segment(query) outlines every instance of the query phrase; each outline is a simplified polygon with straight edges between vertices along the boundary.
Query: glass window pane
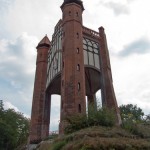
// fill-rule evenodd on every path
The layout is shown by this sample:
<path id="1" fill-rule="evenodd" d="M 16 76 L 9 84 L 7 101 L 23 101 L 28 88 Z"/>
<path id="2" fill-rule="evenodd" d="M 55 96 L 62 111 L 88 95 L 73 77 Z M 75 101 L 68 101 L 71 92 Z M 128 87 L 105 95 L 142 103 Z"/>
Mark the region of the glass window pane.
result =
<path id="1" fill-rule="evenodd" d="M 88 51 L 89 57 L 89 64 L 93 66 L 94 66 L 93 53 L 89 52 Z"/>
<path id="2" fill-rule="evenodd" d="M 60 70 L 60 52 L 57 54 L 59 54 L 58 63 L 58 73 Z"/>
<path id="3" fill-rule="evenodd" d="M 86 40 L 84 39 L 83 38 L 83 43 L 86 44 L 87 44 Z"/>
<path id="4" fill-rule="evenodd" d="M 100 69 L 99 58 L 100 57 L 96 54 L 94 54 L 95 66 L 96 68 Z"/>
<path id="5" fill-rule="evenodd" d="M 98 49 L 95 49 L 94 47 L 94 52 L 97 53 L 98 53 Z"/>
<path id="6" fill-rule="evenodd" d="M 87 50 L 87 46 L 85 45 L 83 45 L 83 48 Z"/>
<path id="7" fill-rule="evenodd" d="M 92 48 L 92 44 L 90 40 L 88 43 L 88 46 L 89 44 Z"/>
<path id="8" fill-rule="evenodd" d="M 93 48 L 89 46 L 88 45 L 88 50 L 91 51 L 93 51 Z"/>
<path id="9" fill-rule="evenodd" d="M 88 58 L 87 51 L 84 50 L 84 64 L 87 65 L 88 63 Z"/>
<path id="10" fill-rule="evenodd" d="M 97 44 L 93 44 L 94 49 L 95 48 L 98 48 Z"/>

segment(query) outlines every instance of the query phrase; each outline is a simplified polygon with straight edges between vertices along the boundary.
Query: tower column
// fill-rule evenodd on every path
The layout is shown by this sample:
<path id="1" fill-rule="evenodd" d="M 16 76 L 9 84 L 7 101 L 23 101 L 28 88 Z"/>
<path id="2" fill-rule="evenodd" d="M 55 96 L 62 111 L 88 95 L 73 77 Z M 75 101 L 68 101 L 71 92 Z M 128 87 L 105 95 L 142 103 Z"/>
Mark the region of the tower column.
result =
<path id="1" fill-rule="evenodd" d="M 82 24 L 82 18 L 83 6 L 81 1 L 79 0 L 78 1 L 72 0 L 66 0 L 61 7 L 63 14 L 63 18 L 62 22 L 63 32 L 62 47 L 63 51 L 62 54 L 63 60 L 62 64 L 61 87 L 61 110 L 60 127 L 60 131 L 62 134 L 65 127 L 65 124 L 63 120 L 66 116 L 71 115 L 73 115 L 77 113 L 86 113 L 85 89 L 85 78 L 84 73 L 85 75 L 84 66 L 83 45 Z"/>
<path id="2" fill-rule="evenodd" d="M 97 106 L 96 95 L 94 94 L 90 94 L 92 95 L 88 95 L 87 98 L 88 103 L 88 107 L 91 107 L 92 105 L 92 108 L 93 106 L 95 110 L 97 110 Z M 91 106 L 90 106 L 90 105 L 91 105 Z"/>
<path id="3" fill-rule="evenodd" d="M 112 82 L 113 82 L 112 80 L 112 76 L 110 62 L 108 49 L 107 44 L 106 36 L 104 30 L 103 26 L 102 28 L 101 26 L 99 29 L 100 42 L 99 40 L 100 46 L 100 62 L 102 74 L 102 90 L 101 88 L 102 94 L 102 105 L 115 110 L 116 120 L 116 124 L 121 124 L 121 119 L 118 106 L 117 103 L 114 91 L 114 88 Z"/>
<path id="4" fill-rule="evenodd" d="M 42 138 L 42 131 L 43 117 L 45 98 L 46 85 L 47 71 L 48 55 L 48 51 L 50 47 L 50 42 L 47 36 L 45 36 L 38 45 L 37 48 L 37 55 L 36 68 L 35 79 L 33 96 L 32 107 L 31 118 L 30 135 L 30 144 L 36 144 L 40 142 Z"/>
<path id="5" fill-rule="evenodd" d="M 43 114 L 42 127 L 42 139 L 44 139 L 44 138 L 49 136 L 49 132 L 50 118 L 51 103 L 51 95 L 48 93 L 46 93 L 45 101 L 44 105 L 44 109 L 43 112 L 44 110 Z"/>

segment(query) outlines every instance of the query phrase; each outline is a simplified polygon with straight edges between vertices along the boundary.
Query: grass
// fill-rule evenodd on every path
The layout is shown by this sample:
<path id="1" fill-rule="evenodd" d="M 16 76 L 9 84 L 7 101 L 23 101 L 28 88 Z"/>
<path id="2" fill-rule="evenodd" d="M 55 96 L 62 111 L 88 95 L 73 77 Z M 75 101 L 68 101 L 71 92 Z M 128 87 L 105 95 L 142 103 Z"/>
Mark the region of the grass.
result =
<path id="1" fill-rule="evenodd" d="M 133 121 L 124 121 L 121 127 L 117 126 L 114 125 L 115 121 L 114 119 L 113 111 L 105 108 L 100 108 L 96 111 L 91 107 L 89 110 L 88 117 L 85 115 L 76 115 L 67 117 L 66 120 L 68 122 L 68 126 L 65 130 L 65 135 L 54 136 L 52 137 L 48 137 L 48 141 L 43 141 L 39 146 L 38 150 L 150 150 L 150 124 L 145 122 L 141 123 L 136 123 Z"/>
<path id="2" fill-rule="evenodd" d="M 41 148 L 38 150 L 150 150 L 150 137 L 148 136 L 143 137 L 139 135 L 133 134 L 126 130 L 121 128 L 122 127 L 108 127 L 98 126 L 94 126 L 92 127 L 86 128 L 67 135 L 59 136 L 53 139 L 53 142 L 50 143 L 50 142 L 46 144 L 43 143 L 43 147 L 39 147 Z M 144 130 L 145 125 L 140 125 L 140 130 L 141 132 L 141 127 L 145 132 L 147 129 L 147 132 L 150 133 L 150 126 L 149 126 Z M 145 135 L 148 134 L 143 132 L 143 135 Z"/>

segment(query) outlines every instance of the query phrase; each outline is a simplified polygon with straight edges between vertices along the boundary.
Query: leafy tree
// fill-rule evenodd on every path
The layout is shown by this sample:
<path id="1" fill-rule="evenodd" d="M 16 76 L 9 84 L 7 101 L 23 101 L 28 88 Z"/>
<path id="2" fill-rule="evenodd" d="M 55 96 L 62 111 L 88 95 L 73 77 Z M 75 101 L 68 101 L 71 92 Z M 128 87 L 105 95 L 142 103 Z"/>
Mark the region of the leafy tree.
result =
<path id="1" fill-rule="evenodd" d="M 143 119 L 144 113 L 141 108 L 137 107 L 137 105 L 129 104 L 125 105 L 121 105 L 120 107 L 121 117 L 123 121 L 125 121 L 129 120 L 137 123 L 142 121 Z"/>
<path id="2" fill-rule="evenodd" d="M 18 112 L 14 112 L 16 111 L 12 109 L 4 110 L 3 105 L 3 101 L 0 101 L 0 146 L 1 150 L 5 150 L 5 149 L 9 150 L 13 150 L 14 149 L 18 146 L 24 144 L 27 140 L 27 139 L 29 132 L 29 119 L 24 117 L 22 113 Z"/>

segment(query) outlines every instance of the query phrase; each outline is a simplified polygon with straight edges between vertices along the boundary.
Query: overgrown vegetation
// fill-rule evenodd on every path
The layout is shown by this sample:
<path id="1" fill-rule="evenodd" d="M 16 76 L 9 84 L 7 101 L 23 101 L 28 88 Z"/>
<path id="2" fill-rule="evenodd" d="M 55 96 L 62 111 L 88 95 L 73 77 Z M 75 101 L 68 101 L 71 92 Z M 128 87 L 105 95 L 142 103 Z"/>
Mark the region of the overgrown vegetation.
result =
<path id="1" fill-rule="evenodd" d="M 133 134 L 126 130 L 121 128 L 122 127 L 111 127 L 97 126 L 93 126 L 88 128 L 87 128 L 74 132 L 70 134 L 59 136 L 58 138 L 54 139 L 53 143 L 51 145 L 50 143 L 51 147 L 49 146 L 50 149 L 38 149 L 41 150 L 87 150 L 149 150 L 150 148 L 150 138 L 148 138 L 144 139 L 137 135 Z M 150 132 L 150 127 L 148 131 L 147 129 L 147 132 Z"/>
<path id="2" fill-rule="evenodd" d="M 111 127 L 115 124 L 115 120 L 114 111 L 112 110 L 110 110 L 104 107 L 105 108 L 99 107 L 98 106 L 97 111 L 93 106 L 92 104 L 91 106 L 89 106 L 88 110 L 88 114 L 79 114 L 79 113 L 72 116 L 69 116 L 64 119 L 67 123 L 68 124 L 66 128 L 65 127 L 65 132 L 66 134 L 74 132 L 84 128 L 95 126 L 102 126 Z"/>
<path id="3" fill-rule="evenodd" d="M 144 117 L 144 114 L 142 110 L 135 105 L 130 104 L 128 105 L 124 105 L 120 106 L 121 115 L 123 123 L 121 127 L 117 127 L 113 124 L 115 124 L 115 119 L 114 115 L 113 110 L 109 110 L 105 108 L 99 108 L 96 111 L 92 105 L 89 109 L 89 110 L 88 114 L 77 114 L 73 116 L 70 116 L 64 119 L 68 122 L 68 125 L 65 130 L 65 135 L 58 136 L 58 137 L 53 139 L 49 145 L 49 148 L 39 149 L 40 150 L 150 150 L 150 115 L 148 115 Z"/>
<path id="4" fill-rule="evenodd" d="M 17 149 L 17 146 L 18 147 L 24 144 L 27 140 L 27 138 L 29 134 L 29 119 L 25 118 L 22 113 L 16 111 L 12 109 L 4 110 L 3 103 L 2 99 L 1 101 L 0 99 L 0 149 L 3 150 L 10 150 Z"/>
<path id="5" fill-rule="evenodd" d="M 144 113 L 141 108 L 137 107 L 137 105 L 127 104 L 128 105 L 124 105 L 120 106 L 121 117 L 122 119 L 122 128 L 123 128 L 134 134 L 139 136 L 143 138 L 150 138 L 150 132 L 146 132 L 150 130 L 150 115 L 148 115 L 144 117 Z"/>

